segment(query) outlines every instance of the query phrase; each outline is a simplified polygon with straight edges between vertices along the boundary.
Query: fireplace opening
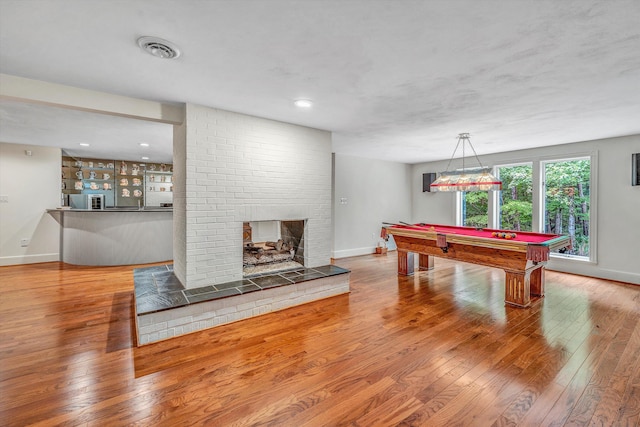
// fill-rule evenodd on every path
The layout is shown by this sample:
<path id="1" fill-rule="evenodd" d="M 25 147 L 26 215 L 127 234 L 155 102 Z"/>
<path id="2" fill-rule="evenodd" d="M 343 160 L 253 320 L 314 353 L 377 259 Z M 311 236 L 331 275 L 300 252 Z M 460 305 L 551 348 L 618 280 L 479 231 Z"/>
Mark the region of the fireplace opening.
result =
<path id="1" fill-rule="evenodd" d="M 248 276 L 305 267 L 304 244 L 304 236 L 305 220 L 272 220 L 270 221 L 255 221 L 243 223 L 243 276 Z"/>

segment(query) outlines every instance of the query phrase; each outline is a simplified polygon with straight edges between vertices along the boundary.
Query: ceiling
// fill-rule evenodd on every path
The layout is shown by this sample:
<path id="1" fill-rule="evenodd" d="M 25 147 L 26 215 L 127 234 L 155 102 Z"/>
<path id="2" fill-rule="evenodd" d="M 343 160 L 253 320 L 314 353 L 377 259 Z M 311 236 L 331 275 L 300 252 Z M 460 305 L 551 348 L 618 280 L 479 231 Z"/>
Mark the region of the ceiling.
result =
<path id="1" fill-rule="evenodd" d="M 0 73 L 167 103 L 193 103 L 333 131 L 333 151 L 342 154 L 412 163 L 450 158 L 459 132 L 469 132 L 477 154 L 483 154 L 640 133 L 640 2 L 636 0 L 548 0 L 420 0 L 255 0 L 122 0 L 100 1 L 72 0 L 0 0 Z M 113 152 L 116 159 L 141 156 L 139 141 L 151 142 L 156 157 L 170 155 L 171 126 L 154 123 L 2 100 L 0 104 L 0 141 L 52 146 L 76 150 L 80 141 L 90 142 L 93 152 Z M 140 50 L 135 41 L 144 35 L 158 36 L 179 45 L 183 55 L 175 60 L 160 60 Z M 311 109 L 297 109 L 292 102 L 302 97 L 315 102 Z"/>
<path id="2" fill-rule="evenodd" d="M 172 163 L 173 130 L 171 125 L 149 121 L 49 106 L 5 100 L 0 100 L 0 141 L 63 148 L 66 154 L 78 158 L 90 158 L 128 160 L 142 161 L 142 157 L 148 157 L 145 161 L 159 163 Z M 139 144 L 150 144 L 146 148 Z M 79 144 L 90 144 L 83 147 Z"/>

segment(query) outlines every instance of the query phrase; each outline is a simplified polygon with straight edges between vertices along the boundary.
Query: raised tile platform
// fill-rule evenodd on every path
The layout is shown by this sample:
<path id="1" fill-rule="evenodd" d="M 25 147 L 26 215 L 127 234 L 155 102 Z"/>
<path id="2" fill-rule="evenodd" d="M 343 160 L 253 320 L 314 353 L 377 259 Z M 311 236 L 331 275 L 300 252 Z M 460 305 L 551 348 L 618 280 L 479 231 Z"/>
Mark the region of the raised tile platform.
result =
<path id="1" fill-rule="evenodd" d="M 349 270 L 332 265 L 310 268 L 304 268 L 252 276 L 237 281 L 195 288 L 185 289 L 173 273 L 172 265 L 165 265 L 134 270 L 134 281 L 136 316 L 136 325 L 138 345 L 142 345 L 184 334 L 267 313 L 325 298 L 349 292 Z"/>

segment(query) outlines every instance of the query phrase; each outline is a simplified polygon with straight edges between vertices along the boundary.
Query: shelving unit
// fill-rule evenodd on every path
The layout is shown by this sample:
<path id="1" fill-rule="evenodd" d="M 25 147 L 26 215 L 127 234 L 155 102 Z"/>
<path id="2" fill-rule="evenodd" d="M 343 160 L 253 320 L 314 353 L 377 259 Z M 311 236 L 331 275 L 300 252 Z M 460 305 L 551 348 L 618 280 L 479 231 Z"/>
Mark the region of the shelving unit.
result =
<path id="1" fill-rule="evenodd" d="M 61 182 L 62 206 L 71 206 L 75 195 L 98 194 L 103 194 L 105 199 L 105 207 L 142 207 L 147 206 L 158 207 L 166 203 L 173 203 L 173 168 L 171 164 L 145 163 L 99 159 L 77 159 L 63 155 L 62 160 Z"/>
<path id="2" fill-rule="evenodd" d="M 146 191 L 145 196 L 145 206 L 159 206 L 164 203 L 172 203 L 173 199 L 173 172 L 172 165 L 150 163 L 146 165 L 144 187 Z"/>
<path id="3" fill-rule="evenodd" d="M 144 207 L 144 165 L 142 164 L 124 161 L 120 161 L 117 166 L 116 185 L 117 185 L 116 196 L 116 206 L 125 207 Z"/>
<path id="4" fill-rule="evenodd" d="M 111 207 L 115 206 L 114 193 L 115 184 L 114 169 L 114 161 L 102 159 L 76 159 L 64 156 L 62 160 L 61 180 L 62 206 L 70 206 L 73 195 L 98 194 L 103 194 L 105 199 L 105 207 Z"/>

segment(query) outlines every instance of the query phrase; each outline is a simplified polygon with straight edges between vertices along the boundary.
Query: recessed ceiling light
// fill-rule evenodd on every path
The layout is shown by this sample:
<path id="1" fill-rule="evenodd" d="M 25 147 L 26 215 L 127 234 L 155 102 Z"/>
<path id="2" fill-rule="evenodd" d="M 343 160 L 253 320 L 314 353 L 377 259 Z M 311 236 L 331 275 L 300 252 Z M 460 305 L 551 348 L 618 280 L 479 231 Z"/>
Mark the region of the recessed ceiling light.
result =
<path id="1" fill-rule="evenodd" d="M 140 158 L 143 160 L 149 160 L 149 157 L 144 156 Z"/>
<path id="2" fill-rule="evenodd" d="M 294 102 L 295 107 L 296 106 L 302 108 L 308 108 L 312 107 L 313 103 L 311 100 L 305 99 L 299 99 Z"/>
<path id="3" fill-rule="evenodd" d="M 149 144 L 147 143 L 139 143 L 140 146 L 145 147 L 149 147 Z"/>
<path id="4" fill-rule="evenodd" d="M 87 147 L 91 145 L 88 143 L 79 143 L 80 146 Z"/>
<path id="5" fill-rule="evenodd" d="M 148 36 L 138 38 L 137 42 L 140 48 L 152 55 L 160 58 L 169 59 L 177 59 L 181 54 L 179 48 L 174 44 L 166 40 L 160 38 Z"/>

